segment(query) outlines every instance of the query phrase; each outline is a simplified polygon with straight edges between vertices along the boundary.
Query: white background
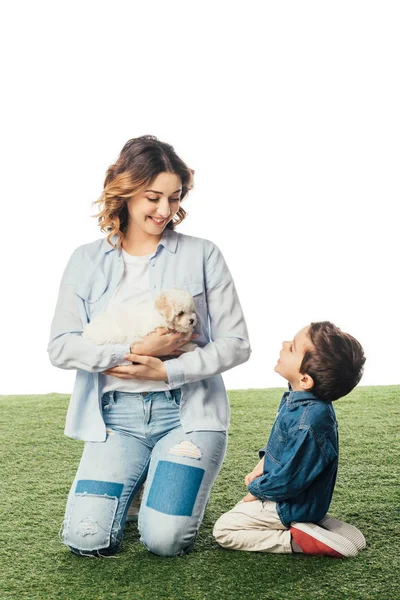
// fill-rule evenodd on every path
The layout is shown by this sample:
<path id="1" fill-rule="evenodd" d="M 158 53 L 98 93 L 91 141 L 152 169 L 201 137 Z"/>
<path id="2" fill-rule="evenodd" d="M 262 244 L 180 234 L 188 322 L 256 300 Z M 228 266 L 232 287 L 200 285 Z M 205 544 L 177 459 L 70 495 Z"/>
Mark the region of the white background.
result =
<path id="1" fill-rule="evenodd" d="M 251 361 L 224 375 L 228 388 L 284 386 L 284 381 L 272 371 L 282 342 L 312 320 L 329 319 L 361 340 L 368 358 L 363 385 L 399 384 L 398 259 L 399 148 L 400 144 L 399 3 L 387 1 L 181 2 L 106 1 L 46 2 L 3 3 L 0 36 L 3 61 L 1 103 L 1 196 L 2 348 L 0 389 L 3 394 L 71 392 L 74 374 L 51 367 L 46 352 L 49 329 L 63 269 L 73 248 L 101 237 L 90 205 L 101 193 L 105 172 L 128 139 L 149 132 L 170 143 L 195 172 L 195 189 L 183 205 L 190 215 L 179 231 L 213 240 L 223 251 L 236 283 L 249 328 L 253 351 Z"/>

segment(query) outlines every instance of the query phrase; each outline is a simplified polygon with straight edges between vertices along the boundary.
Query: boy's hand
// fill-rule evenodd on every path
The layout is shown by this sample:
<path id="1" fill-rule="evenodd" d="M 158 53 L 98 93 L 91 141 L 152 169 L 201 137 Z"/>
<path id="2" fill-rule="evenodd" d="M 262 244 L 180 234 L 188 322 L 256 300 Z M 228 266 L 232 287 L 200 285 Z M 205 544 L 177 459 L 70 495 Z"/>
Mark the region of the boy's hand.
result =
<path id="1" fill-rule="evenodd" d="M 247 486 L 256 478 L 260 476 L 261 475 L 256 474 L 255 471 L 252 471 L 252 472 L 246 475 L 244 479 L 245 485 Z"/>
<path id="2" fill-rule="evenodd" d="M 264 458 L 266 457 L 263 457 L 256 466 L 251 473 L 247 474 L 244 480 L 247 487 L 252 480 L 263 475 L 264 465 Z"/>
<path id="3" fill-rule="evenodd" d="M 258 498 L 254 496 L 250 493 L 248 493 L 243 499 L 244 502 L 248 502 L 258 500 Z"/>

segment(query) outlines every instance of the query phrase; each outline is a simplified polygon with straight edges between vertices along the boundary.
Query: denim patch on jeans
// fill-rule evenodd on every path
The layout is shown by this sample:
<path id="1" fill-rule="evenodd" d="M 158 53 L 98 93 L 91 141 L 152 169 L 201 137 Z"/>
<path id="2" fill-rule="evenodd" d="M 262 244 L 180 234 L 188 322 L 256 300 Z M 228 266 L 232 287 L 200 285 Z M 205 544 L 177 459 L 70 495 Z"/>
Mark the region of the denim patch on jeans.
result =
<path id="1" fill-rule="evenodd" d="M 204 474 L 204 469 L 167 461 L 159 461 L 149 493 L 146 505 L 151 508 L 165 514 L 180 516 L 191 516 L 196 499 Z M 169 488 L 173 485 L 173 494 L 169 489 L 166 495 L 166 488 Z"/>

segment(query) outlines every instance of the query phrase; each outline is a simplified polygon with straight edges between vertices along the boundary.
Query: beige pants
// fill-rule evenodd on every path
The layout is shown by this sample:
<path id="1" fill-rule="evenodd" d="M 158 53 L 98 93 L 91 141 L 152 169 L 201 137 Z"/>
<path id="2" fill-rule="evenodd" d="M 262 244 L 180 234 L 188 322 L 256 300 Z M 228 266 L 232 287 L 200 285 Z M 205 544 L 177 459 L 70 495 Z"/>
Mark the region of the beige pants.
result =
<path id="1" fill-rule="evenodd" d="M 275 553 L 291 553 L 291 535 L 288 529 L 282 524 L 277 513 L 275 502 L 257 500 L 249 502 L 240 501 L 234 508 L 220 517 L 214 527 L 213 534 L 217 541 L 222 547 L 236 550 L 255 551 Z"/>

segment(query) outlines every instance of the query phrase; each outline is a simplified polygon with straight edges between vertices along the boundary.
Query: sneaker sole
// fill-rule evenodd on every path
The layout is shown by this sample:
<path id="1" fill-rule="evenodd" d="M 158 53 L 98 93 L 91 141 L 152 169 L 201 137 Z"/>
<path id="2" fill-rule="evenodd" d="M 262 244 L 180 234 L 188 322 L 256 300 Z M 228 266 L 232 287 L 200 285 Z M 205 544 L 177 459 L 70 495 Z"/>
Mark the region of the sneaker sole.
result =
<path id="1" fill-rule="evenodd" d="M 336 519 L 327 515 L 322 520 L 318 522 L 318 525 L 330 531 L 337 533 L 342 536 L 348 539 L 355 545 L 358 550 L 362 550 L 367 546 L 366 541 L 364 535 L 356 527 L 349 524 Z"/>
<path id="2" fill-rule="evenodd" d="M 351 541 L 335 532 L 330 531 L 319 526 L 313 523 L 291 523 L 290 528 L 296 529 L 303 532 L 319 541 L 344 557 L 354 557 L 358 553 L 357 548 Z"/>

